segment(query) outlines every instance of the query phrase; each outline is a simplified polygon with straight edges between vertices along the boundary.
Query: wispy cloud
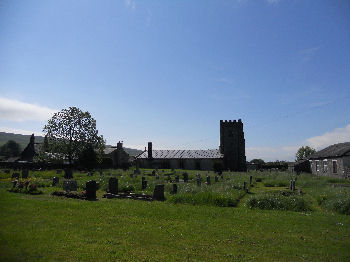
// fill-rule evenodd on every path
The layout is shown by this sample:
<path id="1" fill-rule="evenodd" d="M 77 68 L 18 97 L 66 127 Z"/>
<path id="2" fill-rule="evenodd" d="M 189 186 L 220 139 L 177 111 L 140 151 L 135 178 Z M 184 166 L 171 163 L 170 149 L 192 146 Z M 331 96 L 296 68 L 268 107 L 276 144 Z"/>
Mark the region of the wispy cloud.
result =
<path id="1" fill-rule="evenodd" d="M 281 1 L 279 0 L 266 0 L 266 3 L 270 5 L 275 5 L 279 3 Z"/>
<path id="2" fill-rule="evenodd" d="M 299 53 L 301 57 L 303 63 L 307 62 L 312 59 L 317 52 L 320 48 L 320 46 L 316 46 L 316 47 L 309 48 L 300 50 Z"/>
<path id="3" fill-rule="evenodd" d="M 57 110 L 35 104 L 26 103 L 16 100 L 0 97 L 0 120 L 20 122 L 25 121 L 45 121 L 52 117 L 52 116 Z"/>
<path id="4" fill-rule="evenodd" d="M 135 1 L 133 0 L 125 0 L 125 6 L 130 9 L 133 10 L 135 10 L 136 6 Z"/>
<path id="5" fill-rule="evenodd" d="M 44 136 L 44 135 L 41 131 L 31 130 L 26 130 L 14 128 L 8 127 L 0 127 L 0 132 L 13 133 L 15 134 L 30 135 L 34 133 L 36 135 L 40 136 Z"/>
<path id="6" fill-rule="evenodd" d="M 231 84 L 232 82 L 232 80 L 228 78 L 224 77 L 217 79 L 217 81 L 222 83 Z"/>
<path id="7" fill-rule="evenodd" d="M 283 160 L 293 161 L 295 159 L 295 155 L 298 149 L 302 146 L 308 145 L 317 150 L 320 150 L 324 148 L 333 144 L 345 142 L 350 142 L 350 124 L 342 128 L 337 128 L 329 132 L 327 132 L 322 135 L 309 138 L 302 142 L 297 145 L 276 147 L 247 147 L 246 152 L 247 160 L 258 158 L 262 159 L 266 161 Z"/>
<path id="8" fill-rule="evenodd" d="M 325 134 L 318 136 L 312 137 L 306 140 L 308 145 L 318 150 L 333 144 L 344 142 L 350 142 L 350 124 L 345 127 L 341 128 L 337 128 L 330 132 L 326 132 Z"/>

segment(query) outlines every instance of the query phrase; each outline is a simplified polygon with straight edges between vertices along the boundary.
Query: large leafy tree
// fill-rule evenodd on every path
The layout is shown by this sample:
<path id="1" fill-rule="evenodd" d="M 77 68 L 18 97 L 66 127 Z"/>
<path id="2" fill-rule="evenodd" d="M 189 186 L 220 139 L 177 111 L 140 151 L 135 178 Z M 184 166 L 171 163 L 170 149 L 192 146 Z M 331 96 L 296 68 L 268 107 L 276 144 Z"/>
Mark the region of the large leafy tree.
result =
<path id="1" fill-rule="evenodd" d="M 299 160 L 305 159 L 316 152 L 316 150 L 308 146 L 303 146 L 299 148 L 296 154 L 296 161 L 301 161 Z"/>
<path id="2" fill-rule="evenodd" d="M 91 116 L 89 112 L 83 112 L 78 108 L 74 107 L 70 107 L 67 109 L 63 109 L 59 112 L 55 113 L 42 130 L 46 135 L 46 150 L 49 152 L 66 159 L 72 164 L 76 160 L 89 148 L 95 149 L 100 160 L 102 158 L 103 150 L 105 146 L 105 142 L 103 136 L 99 136 L 96 127 L 96 120 Z"/>
<path id="3" fill-rule="evenodd" d="M 20 155 L 21 151 L 20 145 L 14 141 L 12 140 L 8 140 L 4 145 L 0 147 L 0 155 L 2 156 L 11 157 L 15 157 Z"/>

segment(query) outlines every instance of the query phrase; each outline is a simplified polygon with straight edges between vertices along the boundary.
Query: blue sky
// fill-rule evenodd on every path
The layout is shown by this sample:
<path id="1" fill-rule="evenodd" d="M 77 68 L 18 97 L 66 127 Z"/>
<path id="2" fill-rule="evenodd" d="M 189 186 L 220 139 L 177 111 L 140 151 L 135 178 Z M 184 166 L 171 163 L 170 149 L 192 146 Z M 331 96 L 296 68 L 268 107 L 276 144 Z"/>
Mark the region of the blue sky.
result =
<path id="1" fill-rule="evenodd" d="M 0 131 L 12 131 L 18 133 L 39 133 L 53 112 L 73 105 L 91 113 L 96 120 L 99 131 L 107 139 L 107 143 L 115 145 L 121 139 L 127 147 L 142 148 L 151 140 L 155 149 L 198 149 L 217 148 L 219 144 L 219 120 L 243 119 L 248 160 L 256 157 L 268 160 L 292 160 L 298 147 L 302 145 L 310 145 L 318 149 L 333 143 L 350 141 L 350 2 L 333 0 L 315 1 L 292 0 L 168 1 L 64 1 L 33 1 L 0 0 Z"/>

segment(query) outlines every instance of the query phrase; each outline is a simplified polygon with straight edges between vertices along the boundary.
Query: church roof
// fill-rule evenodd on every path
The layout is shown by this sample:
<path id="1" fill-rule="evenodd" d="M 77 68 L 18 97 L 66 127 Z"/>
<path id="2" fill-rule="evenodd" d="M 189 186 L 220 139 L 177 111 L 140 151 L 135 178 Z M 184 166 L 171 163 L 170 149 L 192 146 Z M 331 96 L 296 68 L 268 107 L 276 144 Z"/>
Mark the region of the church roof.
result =
<path id="1" fill-rule="evenodd" d="M 324 158 L 331 157 L 338 157 L 346 155 L 350 155 L 350 142 L 346 142 L 344 143 L 340 143 L 329 146 L 311 155 L 309 158 L 310 159 Z"/>
<path id="2" fill-rule="evenodd" d="M 152 150 L 152 157 L 156 159 L 216 159 L 223 158 L 223 154 L 220 153 L 218 149 L 209 149 L 207 150 Z M 149 152 L 145 151 L 138 156 L 136 157 L 139 159 L 147 159 L 148 157 L 148 153 Z"/>

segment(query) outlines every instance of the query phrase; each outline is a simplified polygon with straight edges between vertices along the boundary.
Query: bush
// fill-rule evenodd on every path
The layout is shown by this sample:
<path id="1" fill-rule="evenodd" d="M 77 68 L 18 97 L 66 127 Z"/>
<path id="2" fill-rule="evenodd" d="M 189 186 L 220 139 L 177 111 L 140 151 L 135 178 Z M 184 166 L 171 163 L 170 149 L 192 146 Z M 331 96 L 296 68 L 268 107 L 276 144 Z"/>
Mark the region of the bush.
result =
<path id="1" fill-rule="evenodd" d="M 246 206 L 250 208 L 256 208 L 270 210 L 278 210 L 299 211 L 309 211 L 310 209 L 305 201 L 302 197 L 298 197 L 293 194 L 285 194 L 285 192 L 277 192 L 275 193 L 270 193 L 258 196 L 251 197 L 246 203 Z"/>
<path id="2" fill-rule="evenodd" d="M 206 191 L 208 192 L 189 193 L 185 193 L 173 195 L 169 198 L 169 201 L 176 204 L 179 203 L 185 203 L 195 205 L 211 205 L 223 207 L 233 207 L 237 206 L 238 202 L 239 202 L 240 196 L 234 197 L 234 196 L 218 194 L 210 192 Z"/>
<path id="3" fill-rule="evenodd" d="M 129 184 L 125 184 L 127 185 L 124 185 L 121 187 L 119 191 L 123 193 L 127 193 L 134 192 L 135 190 L 134 186 Z"/>
<path id="4" fill-rule="evenodd" d="M 331 199 L 327 201 L 325 201 L 325 205 L 327 209 L 334 211 L 341 214 L 350 215 L 350 198 L 349 196 L 345 198 L 339 198 Z"/>

